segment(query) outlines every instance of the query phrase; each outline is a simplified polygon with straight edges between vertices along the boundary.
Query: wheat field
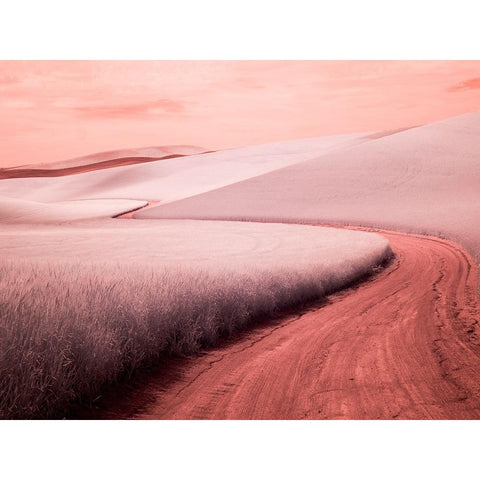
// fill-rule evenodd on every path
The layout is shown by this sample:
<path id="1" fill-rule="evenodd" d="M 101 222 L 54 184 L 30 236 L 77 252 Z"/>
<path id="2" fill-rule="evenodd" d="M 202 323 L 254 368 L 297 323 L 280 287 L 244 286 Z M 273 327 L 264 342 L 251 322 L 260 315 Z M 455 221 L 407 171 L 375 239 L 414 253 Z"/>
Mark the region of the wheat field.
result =
<path id="1" fill-rule="evenodd" d="M 112 221 L 93 225 L 38 228 L 34 232 L 28 227 L 5 228 L 0 235 L 3 255 L 0 261 L 0 418 L 62 418 L 72 406 L 95 399 L 104 386 L 129 376 L 142 366 L 159 360 L 162 354 L 185 355 L 212 344 L 253 322 L 290 307 L 318 299 L 368 274 L 392 255 L 387 241 L 375 234 L 303 226 L 265 225 L 229 222 Z M 95 238 L 91 233 L 92 227 L 98 233 Z"/>

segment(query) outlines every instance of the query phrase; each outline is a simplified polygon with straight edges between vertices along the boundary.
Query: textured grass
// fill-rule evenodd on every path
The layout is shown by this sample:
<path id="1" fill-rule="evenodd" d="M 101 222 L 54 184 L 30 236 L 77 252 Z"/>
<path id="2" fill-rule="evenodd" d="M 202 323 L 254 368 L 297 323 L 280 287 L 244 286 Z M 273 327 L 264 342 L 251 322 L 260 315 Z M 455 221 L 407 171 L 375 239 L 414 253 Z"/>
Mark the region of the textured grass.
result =
<path id="1" fill-rule="evenodd" d="M 321 298 L 367 274 L 391 255 L 387 241 L 377 235 L 308 227 L 276 226 L 282 231 L 294 231 L 291 241 L 296 243 L 298 262 L 294 265 L 285 250 L 277 249 L 276 261 L 259 262 L 263 254 L 244 253 L 236 262 L 219 264 L 218 258 L 207 262 L 184 259 L 183 265 L 159 261 L 141 264 L 135 256 L 135 249 L 125 234 L 126 251 L 131 250 L 133 260 L 120 262 L 101 251 L 100 245 L 106 242 L 105 234 L 97 239 L 100 253 L 88 255 L 77 245 L 77 255 L 62 257 L 60 248 L 56 261 L 43 257 L 21 260 L 22 252 L 27 252 L 21 234 L 17 236 L 17 253 L 0 262 L 0 418 L 59 418 L 78 402 L 89 402 L 97 396 L 104 385 L 115 382 L 164 354 L 190 354 L 251 323 L 286 308 Z M 191 245 L 211 230 L 212 255 L 223 239 L 214 238 L 222 226 L 220 221 L 194 236 L 181 236 L 181 222 L 177 228 L 185 251 L 192 257 Z M 315 239 L 318 249 L 311 257 L 302 247 Z M 37 232 L 35 239 L 24 237 L 47 247 L 46 233 Z M 248 225 L 242 224 L 235 231 L 248 232 Z M 61 238 L 72 234 L 60 228 Z M 267 234 L 273 232 L 275 226 L 265 226 Z M 246 236 L 244 242 L 250 243 L 252 237 Z M 135 236 L 137 243 L 144 231 Z M 77 236 L 85 230 L 75 229 Z M 80 236 L 87 242 L 92 238 Z"/>

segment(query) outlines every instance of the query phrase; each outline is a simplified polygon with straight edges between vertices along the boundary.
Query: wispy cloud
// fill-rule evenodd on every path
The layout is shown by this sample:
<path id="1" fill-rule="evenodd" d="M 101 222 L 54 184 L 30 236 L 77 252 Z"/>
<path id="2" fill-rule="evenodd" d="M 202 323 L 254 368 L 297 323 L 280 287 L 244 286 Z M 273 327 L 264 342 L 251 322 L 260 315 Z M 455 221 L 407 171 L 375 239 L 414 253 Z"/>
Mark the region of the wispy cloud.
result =
<path id="1" fill-rule="evenodd" d="M 6 74 L 1 75 L 0 73 L 0 85 L 11 85 L 15 84 L 20 83 L 20 80 L 17 76 Z"/>
<path id="2" fill-rule="evenodd" d="M 139 116 L 152 115 L 160 113 L 180 113 L 185 110 L 185 106 L 183 102 L 169 99 L 159 99 L 151 102 L 122 104 L 100 105 L 94 105 L 69 107 L 83 116 L 94 118 L 121 118 Z"/>
<path id="3" fill-rule="evenodd" d="M 245 61 L 0 61 L 0 126 L 1 148 L 0 165 L 46 162 L 79 156 L 87 153 L 137 145 L 166 144 L 197 144 L 214 149 L 341 133 L 395 129 L 408 125 L 426 123 L 471 111 L 478 104 L 480 92 L 480 61 L 425 62 L 421 61 Z"/>
<path id="4" fill-rule="evenodd" d="M 232 86 L 236 86 L 242 88 L 255 90 L 260 89 L 265 89 L 266 87 L 267 86 L 263 85 L 257 81 L 253 78 L 247 77 L 240 77 L 230 83 Z"/>
<path id="5" fill-rule="evenodd" d="M 448 91 L 453 92 L 461 91 L 466 90 L 480 89 L 480 77 L 475 77 L 462 82 L 453 86 L 448 89 Z"/>

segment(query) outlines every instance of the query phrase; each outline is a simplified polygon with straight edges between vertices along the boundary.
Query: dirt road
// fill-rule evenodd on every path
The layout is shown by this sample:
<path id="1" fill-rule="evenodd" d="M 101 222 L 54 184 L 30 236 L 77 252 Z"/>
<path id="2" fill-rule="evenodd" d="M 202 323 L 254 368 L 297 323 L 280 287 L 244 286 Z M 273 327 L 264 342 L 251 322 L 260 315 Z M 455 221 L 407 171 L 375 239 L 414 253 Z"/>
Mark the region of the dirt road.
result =
<path id="1" fill-rule="evenodd" d="M 390 241 L 397 258 L 385 271 L 358 287 L 331 297 L 326 305 L 256 328 L 237 339 L 194 359 L 183 361 L 156 375 L 127 395 L 119 405 L 102 413 L 104 418 L 183 419 L 463 419 L 480 418 L 480 331 L 477 324 L 480 314 L 476 287 L 477 273 L 474 261 L 456 244 L 429 237 L 382 232 Z"/>

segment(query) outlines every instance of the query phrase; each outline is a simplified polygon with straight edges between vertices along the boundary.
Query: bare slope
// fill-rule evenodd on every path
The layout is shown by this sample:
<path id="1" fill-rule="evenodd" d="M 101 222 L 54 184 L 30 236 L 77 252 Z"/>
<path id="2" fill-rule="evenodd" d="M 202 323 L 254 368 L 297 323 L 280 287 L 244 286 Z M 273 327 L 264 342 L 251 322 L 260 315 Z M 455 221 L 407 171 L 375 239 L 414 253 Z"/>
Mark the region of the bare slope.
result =
<path id="1" fill-rule="evenodd" d="M 264 221 L 332 223 L 369 225 L 446 236 L 463 244 L 480 260 L 480 112 L 396 133 L 290 166 L 200 195 L 167 205 L 158 206 L 135 214 L 133 218 L 187 218 L 246 219 Z"/>

